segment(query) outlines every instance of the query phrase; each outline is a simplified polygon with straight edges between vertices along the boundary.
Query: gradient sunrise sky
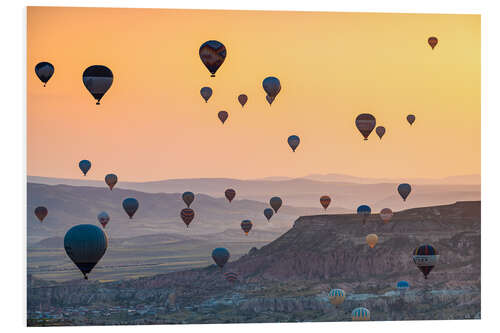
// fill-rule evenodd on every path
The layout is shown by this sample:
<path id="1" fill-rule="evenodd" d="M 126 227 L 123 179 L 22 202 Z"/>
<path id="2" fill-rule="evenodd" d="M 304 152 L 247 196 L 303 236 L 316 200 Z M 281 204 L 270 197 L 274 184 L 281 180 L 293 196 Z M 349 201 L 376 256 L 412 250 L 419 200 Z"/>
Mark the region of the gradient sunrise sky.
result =
<path id="1" fill-rule="evenodd" d="M 87 158 L 94 164 L 86 178 L 102 180 L 107 173 L 115 172 L 121 181 L 147 181 L 174 178 L 218 177 L 253 178 L 272 176 L 301 176 L 312 173 L 340 173 L 369 177 L 439 177 L 480 173 L 480 68 L 480 15 L 451 15 L 246 11 L 27 7 L 27 175 L 54 177 L 83 178 L 77 162 Z M 90 65 L 108 66 L 114 73 L 114 83 L 98 107 L 82 82 L 82 72 Z M 213 79 L 199 58 L 198 49 L 202 43 L 212 38 L 222 42 L 227 48 L 227 58 Z M 358 113 L 372 113 L 387 132 L 381 141 L 373 132 L 365 142 L 353 123 Z M 277 76 L 283 88 L 271 107 L 266 102 L 261 80 L 268 76 Z M 33 69 L 42 60 L 55 65 L 55 73 L 44 89 Z M 302 142 L 294 154 L 288 146 L 287 137 L 293 134 L 300 136 Z M 198 93 L 202 86 L 210 86 L 214 93 L 207 104 Z M 217 118 L 219 110 L 226 110 L 230 116 L 223 126 Z M 428 36 L 438 36 L 439 43 L 433 51 L 427 43 Z M 243 109 L 236 97 L 243 92 L 250 98 Z M 416 114 L 416 121 L 411 128 L 405 119 L 408 113 Z"/>

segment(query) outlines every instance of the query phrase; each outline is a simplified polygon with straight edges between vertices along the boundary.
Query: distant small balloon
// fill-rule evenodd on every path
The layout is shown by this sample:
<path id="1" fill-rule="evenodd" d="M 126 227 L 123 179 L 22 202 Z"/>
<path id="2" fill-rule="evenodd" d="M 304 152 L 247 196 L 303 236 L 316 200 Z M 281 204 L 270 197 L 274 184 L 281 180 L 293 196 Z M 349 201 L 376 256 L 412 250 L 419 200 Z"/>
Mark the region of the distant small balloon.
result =
<path id="1" fill-rule="evenodd" d="M 39 220 L 40 222 L 44 222 L 43 221 L 48 214 L 48 210 L 47 208 L 43 206 L 40 206 L 35 208 L 34 212 L 36 216 Z"/>
<path id="2" fill-rule="evenodd" d="M 54 67 L 51 63 L 47 62 L 39 62 L 35 67 L 35 72 L 38 77 L 43 84 L 44 82 L 44 86 L 45 88 L 47 82 L 49 81 L 52 76 L 54 72 Z"/>
<path id="3" fill-rule="evenodd" d="M 139 202 L 134 198 L 128 198 L 124 200 L 123 200 L 122 204 L 123 208 L 131 220 L 139 206 Z"/>
<path id="4" fill-rule="evenodd" d="M 110 217 L 107 212 L 102 211 L 97 217 L 98 220 L 103 227 L 104 229 L 110 220 Z"/>
<path id="5" fill-rule="evenodd" d="M 374 248 L 378 241 L 378 236 L 375 234 L 370 234 L 366 236 L 366 241 L 370 248 Z"/>
<path id="6" fill-rule="evenodd" d="M 270 200 L 270 205 L 276 213 L 282 205 L 282 199 L 279 197 L 272 197 Z"/>
<path id="7" fill-rule="evenodd" d="M 325 195 L 320 197 L 320 203 L 323 207 L 326 210 L 330 204 L 331 200 L 331 198 L 327 195 Z"/>
<path id="8" fill-rule="evenodd" d="M 241 223 L 241 227 L 243 231 L 244 231 L 246 236 L 248 236 L 248 234 L 252 228 L 253 223 L 249 220 L 243 220 Z"/>
<path id="9" fill-rule="evenodd" d="M 411 114 L 407 116 L 407 120 L 411 126 L 415 121 L 416 119 L 415 115 Z"/>
<path id="10" fill-rule="evenodd" d="M 265 210 L 264 208 L 264 215 L 268 221 L 269 222 L 274 213 L 273 211 L 274 210 L 270 208 L 266 208 Z"/>
<path id="11" fill-rule="evenodd" d="M 391 209 L 387 208 L 381 209 L 380 216 L 384 223 L 388 223 L 392 218 L 393 217 L 393 213 Z"/>
<path id="12" fill-rule="evenodd" d="M 386 131 L 384 126 L 378 126 L 376 129 L 376 133 L 379 137 L 381 140 L 384 135 Z"/>
<path id="13" fill-rule="evenodd" d="M 223 124 L 224 124 L 228 117 L 228 113 L 225 111 L 221 111 L 218 113 L 218 117 L 222 123 Z"/>
<path id="14" fill-rule="evenodd" d="M 230 255 L 229 251 L 225 248 L 215 248 L 212 253 L 212 257 L 215 263 L 222 269 L 229 259 Z"/>
<path id="15" fill-rule="evenodd" d="M 397 288 L 403 296 L 406 292 L 410 287 L 409 283 L 406 281 L 402 280 L 402 281 L 397 282 Z"/>
<path id="16" fill-rule="evenodd" d="M 367 309 L 363 307 L 357 307 L 359 308 L 355 308 L 352 312 L 352 320 L 355 321 L 369 321 L 370 319 L 370 311 Z"/>
<path id="17" fill-rule="evenodd" d="M 84 176 L 85 176 L 90 169 L 91 167 L 91 162 L 87 160 L 81 160 L 79 163 L 79 167 L 82 172 L 83 172 Z"/>
<path id="18" fill-rule="evenodd" d="M 375 127 L 376 123 L 376 120 L 374 116 L 370 114 L 362 114 L 358 115 L 355 121 L 356 126 L 364 138 L 366 141 L 368 137 Z"/>
<path id="19" fill-rule="evenodd" d="M 183 209 L 182 209 L 180 214 L 181 218 L 186 225 L 186 227 L 189 227 L 190 222 L 191 223 L 195 216 L 194 210 L 193 210 L 189 208 L 185 208 Z"/>
<path id="20" fill-rule="evenodd" d="M 231 189 L 226 189 L 225 192 L 225 196 L 229 202 L 233 202 L 232 201 L 234 198 L 236 194 L 236 191 L 235 190 L 230 188 Z"/>
<path id="21" fill-rule="evenodd" d="M 105 66 L 99 65 L 89 66 L 84 72 L 83 75 L 83 83 L 87 89 L 96 100 L 96 105 L 100 105 L 100 101 L 105 94 L 109 89 L 113 82 L 113 74 L 111 70 Z"/>
<path id="22" fill-rule="evenodd" d="M 243 94 L 241 94 L 238 96 L 238 100 L 242 107 L 246 104 L 248 99 L 247 95 Z"/>
<path id="23" fill-rule="evenodd" d="M 194 201 L 195 197 L 194 193 L 189 191 L 182 193 L 182 198 L 184 202 L 187 205 L 188 209 L 193 201 Z"/>
<path id="24" fill-rule="evenodd" d="M 118 180 L 118 179 L 117 175 L 113 174 L 107 174 L 105 177 L 105 182 L 112 191 L 113 189 L 113 188 L 116 184 Z"/>
<path id="25" fill-rule="evenodd" d="M 406 200 L 406 199 L 409 195 L 411 191 L 411 185 L 407 184 L 408 183 L 403 183 L 398 186 L 398 189 L 397 189 L 400 195 L 403 199 L 405 202 Z"/>
<path id="26" fill-rule="evenodd" d="M 300 142 L 300 138 L 296 135 L 292 135 L 288 137 L 288 141 L 287 139 L 289 145 L 293 151 L 294 153 L 296 149 L 299 146 Z"/>
<path id="27" fill-rule="evenodd" d="M 429 245 L 421 245 L 413 251 L 413 255 L 412 257 L 415 264 L 423 274 L 426 280 L 429 273 L 430 273 L 437 263 L 439 259 L 439 256 L 437 251 L 433 246 Z"/>
<path id="28" fill-rule="evenodd" d="M 431 47 L 433 50 L 435 47 L 438 43 L 438 38 L 434 37 L 429 37 L 428 39 L 428 43 Z"/>
<path id="29" fill-rule="evenodd" d="M 202 97 L 205 100 L 206 104 L 212 95 L 212 89 L 209 87 L 203 87 L 202 89 L 201 87 L 200 93 Z"/>
<path id="30" fill-rule="evenodd" d="M 344 302 L 346 295 L 345 291 L 341 289 L 333 289 L 329 292 L 328 297 L 331 304 L 336 306 L 340 305 Z"/>
<path id="31" fill-rule="evenodd" d="M 264 79 L 262 84 L 265 91 L 267 95 L 274 98 L 278 95 L 281 90 L 281 85 L 279 79 L 271 76 Z"/>
<path id="32" fill-rule="evenodd" d="M 231 283 L 236 282 L 238 279 L 238 274 L 233 272 L 226 272 L 228 273 L 224 273 L 224 277 L 226 280 L 227 281 Z"/>
<path id="33" fill-rule="evenodd" d="M 209 40 L 201 45 L 199 51 L 199 55 L 201 60 L 211 74 L 211 77 L 215 77 L 215 73 L 220 67 L 223 63 L 226 57 L 227 53 L 225 46 L 221 42 L 214 40 Z"/>
<path id="34" fill-rule="evenodd" d="M 365 205 L 362 205 L 357 208 L 357 212 L 358 216 L 362 217 L 363 224 L 365 224 L 368 217 L 371 213 L 371 209 L 369 206 Z"/>

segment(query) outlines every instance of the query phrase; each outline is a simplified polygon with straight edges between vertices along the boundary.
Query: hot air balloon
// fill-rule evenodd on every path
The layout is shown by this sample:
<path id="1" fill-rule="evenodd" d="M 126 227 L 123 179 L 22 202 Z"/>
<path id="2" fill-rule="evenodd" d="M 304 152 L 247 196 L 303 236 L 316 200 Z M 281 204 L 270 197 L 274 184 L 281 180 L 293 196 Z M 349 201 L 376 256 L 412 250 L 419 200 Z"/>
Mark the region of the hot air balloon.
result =
<path id="1" fill-rule="evenodd" d="M 438 42 L 438 38 L 434 37 L 429 37 L 428 40 L 428 44 L 432 47 L 430 48 L 434 49 Z"/>
<path id="2" fill-rule="evenodd" d="M 251 229 L 253 224 L 252 223 L 250 220 L 243 220 L 241 223 L 241 227 L 243 231 L 244 231 L 246 236 L 247 236 Z"/>
<path id="3" fill-rule="evenodd" d="M 202 97 L 205 101 L 207 103 L 209 98 L 211 97 L 212 93 L 212 89 L 209 87 L 203 87 L 202 89 L 201 87 L 200 93 Z"/>
<path id="4" fill-rule="evenodd" d="M 374 248 L 378 241 L 378 236 L 375 234 L 370 234 L 366 236 L 366 243 L 371 247 L 369 248 Z"/>
<path id="5" fill-rule="evenodd" d="M 79 163 L 79 167 L 82 172 L 83 172 L 84 176 L 85 176 L 90 169 L 91 167 L 91 162 L 87 160 L 81 160 Z"/>
<path id="6" fill-rule="evenodd" d="M 112 191 L 113 188 L 116 184 L 118 180 L 118 179 L 117 175 L 113 174 L 107 174 L 105 177 L 105 182 Z"/>
<path id="7" fill-rule="evenodd" d="M 224 45 L 218 41 L 214 40 L 210 40 L 202 44 L 199 50 L 199 55 L 201 60 L 211 74 L 211 77 L 215 77 L 216 72 L 223 63 L 226 57 L 227 53 L 226 49 Z"/>
<path id="8" fill-rule="evenodd" d="M 228 273 L 224 273 L 224 278 L 227 280 L 225 281 L 231 282 L 229 283 L 236 282 L 238 279 L 238 274 L 233 272 L 226 272 Z"/>
<path id="9" fill-rule="evenodd" d="M 45 88 L 47 82 L 49 81 L 52 76 L 54 72 L 54 67 L 51 63 L 47 62 L 39 62 L 35 67 L 35 72 L 38 77 L 44 85 Z"/>
<path id="10" fill-rule="evenodd" d="M 405 202 L 406 200 L 411 191 L 411 187 L 410 185 L 406 183 L 403 183 L 398 186 L 398 189 L 397 189 L 400 195 L 403 199 Z"/>
<path id="11" fill-rule="evenodd" d="M 265 208 L 267 209 L 264 209 L 264 215 L 268 221 L 268 223 L 273 215 L 273 209 L 269 208 Z"/>
<path id="12" fill-rule="evenodd" d="M 437 262 L 439 258 L 438 252 L 430 245 L 423 245 L 413 250 L 413 260 L 415 264 L 424 275 L 425 280 L 432 269 L 433 269 Z"/>
<path id="13" fill-rule="evenodd" d="M 287 139 L 289 145 L 293 151 L 294 153 L 297 147 L 298 147 L 300 143 L 300 139 L 299 137 L 295 135 L 292 135 L 288 137 L 288 141 Z"/>
<path id="14" fill-rule="evenodd" d="M 110 217 L 107 212 L 103 211 L 97 217 L 98 221 L 100 222 L 103 227 L 104 229 L 110 220 Z"/>
<path id="15" fill-rule="evenodd" d="M 194 218 L 195 215 L 194 210 L 193 210 L 189 208 L 185 208 L 181 210 L 180 214 L 181 218 L 186 225 L 187 229 L 188 228 L 190 223 L 191 223 Z"/>
<path id="16" fill-rule="evenodd" d="M 195 197 L 194 193 L 189 191 L 182 193 L 182 198 L 184 202 L 187 206 L 189 208 L 191 203 L 194 201 Z"/>
<path id="17" fill-rule="evenodd" d="M 227 262 L 230 257 L 230 254 L 228 250 L 224 248 L 215 248 L 212 253 L 212 257 L 215 263 L 222 269 L 223 267 Z"/>
<path id="18" fill-rule="evenodd" d="M 104 232 L 98 226 L 87 224 L 81 224 L 73 227 L 67 232 L 64 238 L 64 247 L 68 256 L 80 270 L 84 276 L 85 280 L 89 278 L 87 276 L 103 256 L 107 248 L 107 238 Z"/>
<path id="19" fill-rule="evenodd" d="M 113 81 L 113 74 L 111 70 L 105 66 L 99 65 L 89 66 L 84 72 L 83 75 L 83 83 L 87 89 L 96 100 L 96 105 L 100 105 L 100 101 L 104 95 L 108 90 L 111 86 Z"/>
<path id="20" fill-rule="evenodd" d="M 128 215 L 131 220 L 133 216 L 137 210 L 139 206 L 139 202 L 134 198 L 126 198 L 122 203 L 123 208 Z"/>
<path id="21" fill-rule="evenodd" d="M 376 133 L 379 137 L 381 140 L 384 135 L 386 131 L 384 126 L 378 126 L 376 129 Z"/>
<path id="22" fill-rule="evenodd" d="M 362 114 L 358 115 L 355 121 L 356 126 L 364 138 L 366 141 L 368 137 L 375 127 L 376 123 L 376 120 L 374 116 L 370 114 Z"/>
<path id="23" fill-rule="evenodd" d="M 371 213 L 371 209 L 369 206 L 365 205 L 362 205 L 357 208 L 357 212 L 358 216 L 362 217 L 363 224 L 365 224 L 368 217 Z"/>
<path id="24" fill-rule="evenodd" d="M 411 114 L 409 115 L 407 115 L 407 120 L 411 126 L 415 121 L 416 119 L 415 115 Z"/>
<path id="25" fill-rule="evenodd" d="M 248 99 L 247 95 L 243 94 L 241 94 L 238 96 L 238 100 L 242 107 L 246 104 Z"/>
<path id="26" fill-rule="evenodd" d="M 330 303 L 335 306 L 341 305 L 344 301 L 346 296 L 345 291 L 341 289 L 333 289 L 329 292 L 328 296 Z"/>
<path id="27" fill-rule="evenodd" d="M 282 199 L 279 197 L 272 197 L 270 200 L 270 205 L 277 214 L 277 210 L 278 211 L 282 204 Z"/>
<path id="28" fill-rule="evenodd" d="M 326 210 L 330 204 L 331 200 L 331 199 L 328 195 L 324 195 L 320 197 L 320 203 L 323 207 Z"/>
<path id="29" fill-rule="evenodd" d="M 232 201 L 234 198 L 236 194 L 236 191 L 234 189 L 230 188 L 225 190 L 225 196 L 229 202 L 233 202 Z"/>
<path id="30" fill-rule="evenodd" d="M 228 117 L 228 113 L 225 111 L 221 111 L 218 113 L 218 117 L 222 123 L 223 124 L 224 124 Z"/>
<path id="31" fill-rule="evenodd" d="M 272 97 L 268 95 L 266 95 L 266 99 L 270 106 L 272 104 L 275 98 L 276 97 Z"/>
<path id="32" fill-rule="evenodd" d="M 268 98 L 268 100 L 269 104 L 273 104 L 271 103 L 281 90 L 281 85 L 279 79 L 271 76 L 264 79 L 262 84 L 265 91 L 267 95 L 268 96 L 273 99 L 270 102 Z"/>
<path id="33" fill-rule="evenodd" d="M 43 206 L 40 206 L 35 208 L 34 212 L 36 216 L 39 220 L 40 222 L 44 222 L 43 221 L 48 214 L 48 210 L 47 208 Z"/>
<path id="34" fill-rule="evenodd" d="M 384 223 L 388 223 L 391 219 L 393 215 L 393 214 L 392 210 L 388 208 L 385 208 L 380 211 L 380 216 Z"/>
<path id="35" fill-rule="evenodd" d="M 355 308 L 352 312 L 352 320 L 355 321 L 369 321 L 370 319 L 370 311 L 367 309 L 363 307 L 357 307 L 359 308 Z"/>
<path id="36" fill-rule="evenodd" d="M 401 281 L 397 282 L 397 289 L 399 290 L 400 294 L 404 295 L 409 288 L 410 287 L 408 282 L 406 281 Z"/>

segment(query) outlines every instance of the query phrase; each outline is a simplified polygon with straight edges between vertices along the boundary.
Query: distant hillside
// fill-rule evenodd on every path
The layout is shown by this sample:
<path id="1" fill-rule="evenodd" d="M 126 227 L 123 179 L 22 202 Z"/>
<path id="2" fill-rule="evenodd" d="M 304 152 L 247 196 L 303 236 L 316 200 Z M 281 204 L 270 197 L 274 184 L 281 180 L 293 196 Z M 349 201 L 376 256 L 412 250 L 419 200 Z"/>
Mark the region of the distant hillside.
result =
<path id="1" fill-rule="evenodd" d="M 245 199 L 263 202 L 267 203 L 270 197 L 277 195 L 281 197 L 287 205 L 302 207 L 319 207 L 319 197 L 326 194 L 332 196 L 331 208 L 335 209 L 333 213 L 352 212 L 361 204 L 369 204 L 376 212 L 385 207 L 398 210 L 424 206 L 453 203 L 457 201 L 480 200 L 480 184 L 448 184 L 445 178 L 442 183 L 423 185 L 409 181 L 413 186 L 412 193 L 405 204 L 397 193 L 397 186 L 401 180 L 366 184 L 357 181 L 361 178 L 351 177 L 346 181 L 332 181 L 314 180 L 305 178 L 273 180 L 243 180 L 223 178 L 183 179 L 175 179 L 160 181 L 139 183 L 118 181 L 117 188 L 134 190 L 149 193 L 181 193 L 188 190 L 197 193 L 202 193 L 217 198 L 223 198 L 225 189 L 234 188 L 237 192 L 236 199 Z M 104 181 L 95 181 L 33 177 L 28 178 L 32 182 L 54 185 L 59 184 L 105 187 Z M 336 174 L 335 179 L 339 179 Z"/>
<path id="2" fill-rule="evenodd" d="M 424 185 L 481 185 L 481 176 L 476 174 L 467 175 L 451 176 L 443 178 L 411 178 L 407 179 L 395 178 L 378 178 L 358 177 L 340 174 L 329 173 L 331 174 L 314 174 L 308 175 L 302 178 L 320 181 L 333 182 L 349 182 L 363 184 L 390 183 L 398 183 L 405 182 L 413 184 Z"/>

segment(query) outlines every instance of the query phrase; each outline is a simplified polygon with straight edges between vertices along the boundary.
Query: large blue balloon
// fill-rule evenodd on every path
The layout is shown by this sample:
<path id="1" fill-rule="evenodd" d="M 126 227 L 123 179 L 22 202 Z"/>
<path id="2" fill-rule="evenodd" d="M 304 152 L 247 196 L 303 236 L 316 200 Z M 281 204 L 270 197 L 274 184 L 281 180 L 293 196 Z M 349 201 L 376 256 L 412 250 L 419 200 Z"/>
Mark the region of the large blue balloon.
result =
<path id="1" fill-rule="evenodd" d="M 122 204 L 123 208 L 128 215 L 131 220 L 133 216 L 137 210 L 139 206 L 139 202 L 134 198 L 128 198 L 124 200 L 123 200 Z"/>
<path id="2" fill-rule="evenodd" d="M 265 91 L 267 95 L 273 98 L 277 96 L 281 89 L 281 85 L 279 79 L 275 77 L 268 77 L 264 79 L 262 84 Z"/>
<path id="3" fill-rule="evenodd" d="M 406 200 L 411 191 L 411 187 L 410 185 L 406 183 L 403 183 L 398 186 L 398 189 L 397 189 L 400 195 L 403 199 L 405 202 Z"/>
<path id="4" fill-rule="evenodd" d="M 102 98 L 112 85 L 114 77 L 112 71 L 108 67 L 100 65 L 95 65 L 87 68 L 84 72 L 82 78 L 84 84 L 87 89 L 96 100 L 96 105 L 99 105 Z"/>
<path id="5" fill-rule="evenodd" d="M 222 269 L 225 264 L 226 264 L 230 257 L 230 254 L 228 250 L 224 248 L 215 248 L 212 253 L 212 257 L 215 263 Z"/>
<path id="6" fill-rule="evenodd" d="M 84 176 L 85 176 L 90 169 L 91 167 L 91 162 L 88 160 L 81 160 L 79 163 L 79 167 L 82 172 L 83 172 Z"/>
<path id="7" fill-rule="evenodd" d="M 72 227 L 66 234 L 64 238 L 64 247 L 68 256 L 80 270 L 87 280 L 87 276 L 102 257 L 104 255 L 107 248 L 107 238 L 104 232 L 98 226 L 87 224 L 83 224 Z"/>

